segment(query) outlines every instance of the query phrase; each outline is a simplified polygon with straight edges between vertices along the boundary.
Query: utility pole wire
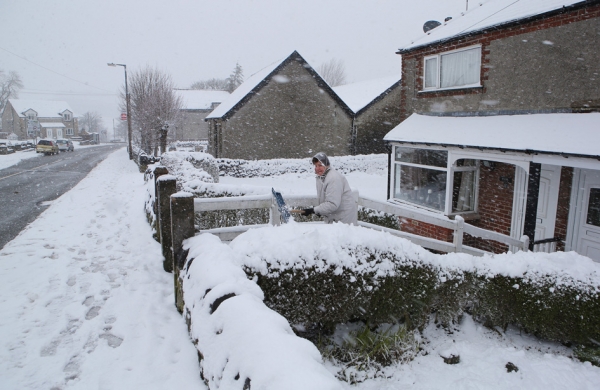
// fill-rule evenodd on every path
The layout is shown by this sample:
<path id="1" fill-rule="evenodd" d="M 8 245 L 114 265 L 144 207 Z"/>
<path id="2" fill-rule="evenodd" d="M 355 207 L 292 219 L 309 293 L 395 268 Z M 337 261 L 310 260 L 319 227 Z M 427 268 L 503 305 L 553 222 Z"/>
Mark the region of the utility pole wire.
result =
<path id="1" fill-rule="evenodd" d="M 65 78 L 89 87 L 93 88 L 106 92 L 110 92 L 110 91 L 91 85 L 85 82 L 83 82 L 57 72 L 42 65 L 36 63 L 27 59 L 2 47 L 0 47 L 0 49 L 17 57 L 32 64 L 48 71 Z"/>

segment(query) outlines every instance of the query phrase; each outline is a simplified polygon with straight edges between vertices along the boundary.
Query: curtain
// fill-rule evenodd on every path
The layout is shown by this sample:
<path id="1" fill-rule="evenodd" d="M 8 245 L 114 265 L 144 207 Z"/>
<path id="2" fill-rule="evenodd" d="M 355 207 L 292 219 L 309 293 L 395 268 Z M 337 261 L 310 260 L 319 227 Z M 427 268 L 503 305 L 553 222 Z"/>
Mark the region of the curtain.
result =
<path id="1" fill-rule="evenodd" d="M 430 58 L 425 61 L 425 83 L 424 88 L 433 88 L 437 87 L 437 58 Z"/>
<path id="2" fill-rule="evenodd" d="M 441 62 L 440 66 L 441 70 L 441 88 L 446 88 L 464 85 L 478 84 L 480 75 L 481 48 L 466 50 L 441 56 Z"/>

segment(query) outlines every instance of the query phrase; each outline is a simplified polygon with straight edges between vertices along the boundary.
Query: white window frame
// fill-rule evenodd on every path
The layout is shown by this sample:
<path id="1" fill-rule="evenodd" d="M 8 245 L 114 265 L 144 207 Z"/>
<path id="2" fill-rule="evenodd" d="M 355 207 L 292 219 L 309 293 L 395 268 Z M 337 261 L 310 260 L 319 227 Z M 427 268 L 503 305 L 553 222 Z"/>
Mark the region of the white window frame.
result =
<path id="1" fill-rule="evenodd" d="M 412 207 L 422 208 L 443 215 L 449 216 L 477 214 L 479 205 L 479 190 L 480 184 L 479 180 L 480 174 L 479 161 L 478 157 L 455 154 L 451 150 L 441 147 L 431 147 L 423 146 L 398 144 L 393 146 L 392 155 L 392 167 L 390 191 L 389 197 L 391 201 L 402 204 L 410 205 Z M 444 210 L 440 210 L 416 203 L 414 203 L 401 199 L 395 198 L 396 178 L 396 171 L 403 165 L 446 172 L 446 188 Z M 474 198 L 473 210 L 458 212 L 452 211 L 453 200 L 454 178 L 455 172 L 464 172 L 467 171 L 475 171 Z M 396 148 L 407 148 L 433 150 L 448 151 L 446 167 L 442 167 L 395 161 Z M 462 159 L 470 159 L 478 161 L 473 167 L 469 166 L 457 167 L 456 162 Z"/>
<path id="2" fill-rule="evenodd" d="M 63 114 L 64 121 L 71 121 L 71 114 L 67 112 Z"/>
<path id="3" fill-rule="evenodd" d="M 73 128 L 67 128 L 66 131 L 66 135 L 74 135 L 74 133 Z"/>
<path id="4" fill-rule="evenodd" d="M 423 73 L 422 78 L 423 92 L 428 91 L 451 90 L 455 89 L 474 88 L 481 87 L 481 53 L 482 45 L 476 45 L 449 51 L 440 53 L 433 55 L 423 57 Z M 441 75 L 442 57 L 446 55 L 453 54 L 464 51 L 472 50 L 475 49 L 479 49 L 479 63 L 477 77 L 478 75 L 478 81 L 474 83 L 442 88 L 441 85 Z M 435 86 L 431 87 L 426 87 L 427 82 L 426 77 L 426 66 L 427 60 L 436 59 L 436 75 Z"/>

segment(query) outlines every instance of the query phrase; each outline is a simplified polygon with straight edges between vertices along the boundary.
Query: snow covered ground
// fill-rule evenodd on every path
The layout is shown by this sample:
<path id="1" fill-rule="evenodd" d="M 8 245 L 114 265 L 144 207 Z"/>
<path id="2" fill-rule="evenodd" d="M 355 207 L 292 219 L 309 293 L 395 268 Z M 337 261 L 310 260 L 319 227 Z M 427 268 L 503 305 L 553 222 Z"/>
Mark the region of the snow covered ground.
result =
<path id="1" fill-rule="evenodd" d="M 190 340 L 184 320 L 175 310 L 172 275 L 163 271 L 159 244 L 153 240 L 143 210 L 145 191 L 143 177 L 128 159 L 124 148 L 111 155 L 69 192 L 60 197 L 16 238 L 0 250 L 0 389 L 163 389 L 167 388 L 206 389 L 199 377 L 197 352 Z M 512 330 L 502 334 L 486 329 L 466 316 L 464 321 L 450 332 L 430 325 L 425 332 L 427 355 L 417 357 L 411 364 L 386 369 L 387 379 L 369 380 L 355 387 L 344 384 L 347 388 L 370 389 L 565 389 L 596 389 L 600 380 L 600 368 L 568 358 L 572 352 L 564 346 L 541 342 Z M 285 193 L 313 193 L 314 179 L 309 175 L 288 175 L 261 179 L 242 179 L 222 178 L 221 182 L 231 185 L 273 186 Z M 356 172 L 348 175 L 351 186 L 359 189 L 363 195 L 383 199 L 386 189 L 386 175 L 371 175 Z M 448 353 L 460 354 L 460 364 L 446 365 L 439 355 Z M 507 362 L 513 363 L 520 370 L 507 373 Z"/>

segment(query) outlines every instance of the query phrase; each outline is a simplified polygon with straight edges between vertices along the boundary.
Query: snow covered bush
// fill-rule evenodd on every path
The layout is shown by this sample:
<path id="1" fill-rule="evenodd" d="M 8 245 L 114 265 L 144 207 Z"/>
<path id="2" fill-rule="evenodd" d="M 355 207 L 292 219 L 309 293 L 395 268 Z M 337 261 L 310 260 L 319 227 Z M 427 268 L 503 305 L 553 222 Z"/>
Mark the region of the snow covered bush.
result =
<path id="1" fill-rule="evenodd" d="M 261 160 L 221 159 L 216 160 L 219 167 L 221 176 L 228 176 L 241 178 L 274 176 L 292 173 L 300 174 L 304 173 L 313 175 L 313 168 L 310 157 L 298 159 L 279 159 Z M 378 173 L 383 174 L 387 173 L 387 154 L 371 155 L 343 156 L 330 157 L 331 164 L 339 171 L 344 174 L 356 171 L 366 172 L 372 174 Z"/>
<path id="2" fill-rule="evenodd" d="M 316 347 L 308 341 L 295 335 L 286 319 L 263 304 L 263 293 L 257 285 L 247 278 L 236 260 L 237 253 L 214 236 L 205 234 L 186 240 L 185 247 L 189 252 L 182 276 L 185 304 L 184 309 L 191 336 L 198 350 L 202 377 L 210 389 L 297 389 L 333 390 L 342 388 L 340 384 L 322 363 L 322 359 Z"/>

